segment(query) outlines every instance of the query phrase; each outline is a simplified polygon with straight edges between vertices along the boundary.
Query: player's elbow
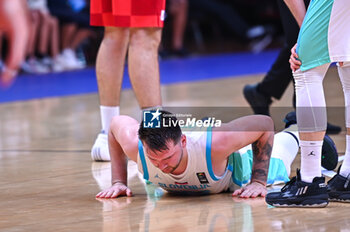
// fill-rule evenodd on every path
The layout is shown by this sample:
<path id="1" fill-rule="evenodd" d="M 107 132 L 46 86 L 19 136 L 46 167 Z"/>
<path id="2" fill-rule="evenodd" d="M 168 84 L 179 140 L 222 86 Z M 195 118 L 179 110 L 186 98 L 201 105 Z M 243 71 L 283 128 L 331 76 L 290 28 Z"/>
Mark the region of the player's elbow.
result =
<path id="1" fill-rule="evenodd" d="M 274 123 L 271 117 L 269 116 L 262 115 L 261 118 L 262 118 L 261 121 L 262 124 L 261 124 L 263 127 L 265 131 L 274 131 Z"/>
<path id="2" fill-rule="evenodd" d="M 260 118 L 256 118 L 254 127 L 259 131 L 266 133 L 274 133 L 274 123 L 271 117 L 263 115 L 258 115 L 256 116 Z"/>

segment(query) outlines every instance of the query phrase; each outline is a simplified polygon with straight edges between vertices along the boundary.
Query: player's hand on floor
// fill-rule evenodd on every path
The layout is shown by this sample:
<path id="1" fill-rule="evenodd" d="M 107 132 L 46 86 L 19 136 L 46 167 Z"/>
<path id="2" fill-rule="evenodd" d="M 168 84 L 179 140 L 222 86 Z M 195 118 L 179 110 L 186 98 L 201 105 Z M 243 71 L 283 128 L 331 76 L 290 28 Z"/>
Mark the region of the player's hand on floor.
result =
<path id="1" fill-rule="evenodd" d="M 132 192 L 131 191 L 127 186 L 122 183 L 117 183 L 106 189 L 100 192 L 95 196 L 98 198 L 116 198 L 120 196 L 126 196 L 130 197 L 132 196 Z"/>
<path id="2" fill-rule="evenodd" d="M 238 196 L 242 198 L 255 198 L 259 196 L 264 197 L 266 196 L 267 192 L 266 186 L 260 183 L 256 182 L 252 182 L 244 187 L 237 190 L 233 192 L 232 196 Z"/>
<path id="3" fill-rule="evenodd" d="M 291 48 L 291 53 L 289 61 L 291 70 L 294 72 L 298 69 L 299 69 L 301 65 L 301 61 L 297 59 L 299 58 L 297 52 L 296 54 L 296 49 L 297 45 L 296 43 L 292 49 Z"/>

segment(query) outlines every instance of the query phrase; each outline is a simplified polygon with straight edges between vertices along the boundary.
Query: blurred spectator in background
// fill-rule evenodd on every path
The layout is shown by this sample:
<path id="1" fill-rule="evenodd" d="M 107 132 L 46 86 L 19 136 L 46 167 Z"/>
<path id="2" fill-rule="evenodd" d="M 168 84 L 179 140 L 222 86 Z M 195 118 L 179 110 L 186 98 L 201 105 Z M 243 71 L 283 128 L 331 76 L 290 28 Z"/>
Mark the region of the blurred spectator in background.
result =
<path id="1" fill-rule="evenodd" d="M 2 68 L 4 64 L 3 65 L 2 54 L 3 40 L 3 32 L 1 31 L 1 27 L 0 30 L 0 70 L 2 70 Z"/>
<path id="2" fill-rule="evenodd" d="M 199 18 L 202 20 L 209 20 L 211 24 L 216 21 L 218 22 L 231 32 L 232 32 L 242 41 L 250 43 L 250 49 L 254 52 L 260 52 L 268 46 L 272 40 L 272 36 L 271 36 L 268 28 L 262 25 L 252 26 L 240 15 L 232 5 L 225 4 L 224 2 L 215 0 L 189 0 L 190 6 L 190 17 Z"/>
<path id="3" fill-rule="evenodd" d="M 51 15 L 47 6 L 47 0 L 27 0 L 29 11 L 29 17 L 31 22 L 31 29 L 30 42 L 28 48 L 27 60 L 23 63 L 22 68 L 25 72 L 32 73 L 47 73 L 51 71 L 56 72 L 63 71 L 69 69 L 68 64 L 62 55 L 60 55 L 59 42 L 59 26 L 57 18 Z"/>
<path id="4" fill-rule="evenodd" d="M 27 43 L 28 35 L 28 25 L 25 8 L 25 0 L 0 0 L 0 31 L 5 35 L 8 40 L 9 46 L 7 54 L 5 60 L 5 62 L 0 70 L 0 81 L 2 86 L 9 86 L 14 80 L 18 71 L 18 69 L 24 58 Z"/>
<path id="5" fill-rule="evenodd" d="M 62 56 L 67 60 L 69 64 L 71 69 L 80 69 L 85 67 L 86 63 L 83 56 L 78 57 L 77 52 L 78 48 L 84 40 L 94 35 L 94 33 L 90 27 L 89 22 L 89 9 L 87 1 L 83 0 L 48 0 L 48 6 L 52 14 L 58 18 L 62 29 L 61 32 L 62 35 L 61 40 Z"/>
<path id="6" fill-rule="evenodd" d="M 184 48 L 184 35 L 187 23 L 188 9 L 188 0 L 167 0 L 167 12 L 171 19 L 171 46 L 169 50 L 162 49 L 160 52 L 161 57 L 176 56 L 183 57 L 188 55 L 188 51 Z"/>
<path id="7" fill-rule="evenodd" d="M 33 10 L 33 11 L 29 9 L 29 1 L 25 0 L 26 2 L 26 11 L 28 19 L 29 25 L 29 34 L 27 47 L 26 52 L 26 57 L 24 62 L 23 62 L 21 67 L 24 72 L 31 73 L 45 73 L 49 72 L 49 69 L 39 61 L 36 57 L 36 47 L 38 39 L 38 35 L 40 26 L 40 16 L 38 11 Z"/>
<path id="8" fill-rule="evenodd" d="M 164 57 L 171 56 L 183 56 L 188 55 L 188 51 L 184 48 L 184 40 L 186 25 L 188 24 L 195 38 L 198 49 L 203 49 L 203 31 L 207 28 L 212 29 L 215 33 L 216 42 L 219 42 L 221 32 L 228 32 L 232 34 L 241 41 L 248 44 L 250 50 L 256 53 L 260 52 L 266 48 L 272 41 L 271 28 L 263 25 L 251 26 L 235 9 L 233 5 L 227 4 L 223 1 L 213 0 L 168 0 L 167 14 L 168 14 L 167 24 L 170 20 L 170 25 L 166 27 L 165 33 L 171 34 L 169 50 L 163 43 L 164 47 L 160 54 Z M 206 28 L 201 28 L 201 25 L 205 25 Z M 166 28 L 171 28 L 170 31 Z"/>

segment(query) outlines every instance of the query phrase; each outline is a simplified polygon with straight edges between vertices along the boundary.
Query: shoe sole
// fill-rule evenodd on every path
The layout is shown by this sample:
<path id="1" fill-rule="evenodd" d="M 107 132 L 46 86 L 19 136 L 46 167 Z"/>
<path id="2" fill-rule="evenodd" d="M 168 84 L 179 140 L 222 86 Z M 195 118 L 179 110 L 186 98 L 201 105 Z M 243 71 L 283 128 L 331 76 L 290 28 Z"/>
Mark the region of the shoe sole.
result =
<path id="1" fill-rule="evenodd" d="M 267 202 L 266 200 L 267 204 L 277 207 L 282 207 L 286 208 L 290 207 L 297 208 L 321 208 L 325 207 L 329 204 L 328 195 L 317 195 L 319 196 L 315 196 L 302 199 L 297 203 L 286 203 L 289 201 L 286 199 L 285 198 L 284 203 L 280 202 L 281 203 L 268 202 L 268 199 Z"/>
<path id="2" fill-rule="evenodd" d="M 350 203 L 350 199 L 343 199 L 333 198 L 329 198 L 329 201 L 333 202 L 337 202 Z"/>
<path id="3" fill-rule="evenodd" d="M 323 208 L 327 206 L 329 202 L 323 202 L 325 203 L 313 204 L 308 205 L 310 204 L 289 204 L 291 205 L 287 204 L 269 204 L 275 207 L 286 208 Z"/>
<path id="4" fill-rule="evenodd" d="M 334 191 L 327 194 L 330 196 L 328 197 L 329 199 L 329 201 L 338 202 L 346 202 L 350 203 L 350 191 Z"/>

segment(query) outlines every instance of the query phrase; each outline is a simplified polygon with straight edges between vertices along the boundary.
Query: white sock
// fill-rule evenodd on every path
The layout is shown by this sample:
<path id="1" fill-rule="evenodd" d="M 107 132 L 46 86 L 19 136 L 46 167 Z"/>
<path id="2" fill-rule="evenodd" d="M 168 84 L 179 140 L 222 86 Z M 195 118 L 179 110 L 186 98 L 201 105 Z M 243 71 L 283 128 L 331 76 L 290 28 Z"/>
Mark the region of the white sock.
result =
<path id="1" fill-rule="evenodd" d="M 346 135 L 346 146 L 345 157 L 340 170 L 340 175 L 347 177 L 350 173 L 350 135 Z"/>
<path id="2" fill-rule="evenodd" d="M 283 162 L 286 168 L 289 177 L 290 173 L 291 165 L 294 160 L 296 155 L 297 155 L 299 149 L 298 138 L 299 137 L 294 134 L 298 134 L 297 132 L 293 132 L 290 131 L 286 132 L 282 132 L 275 134 L 274 139 L 274 143 L 272 151 L 271 157 L 281 159 Z"/>
<path id="3" fill-rule="evenodd" d="M 301 140 L 300 142 L 301 152 L 301 177 L 302 181 L 310 183 L 313 181 L 314 177 L 321 177 L 321 155 L 323 140 L 321 141 L 305 141 Z"/>
<path id="4" fill-rule="evenodd" d="M 113 117 L 119 115 L 119 106 L 102 106 L 101 104 L 100 108 L 101 120 L 102 128 L 102 132 L 107 134 L 109 130 L 111 121 Z"/>

